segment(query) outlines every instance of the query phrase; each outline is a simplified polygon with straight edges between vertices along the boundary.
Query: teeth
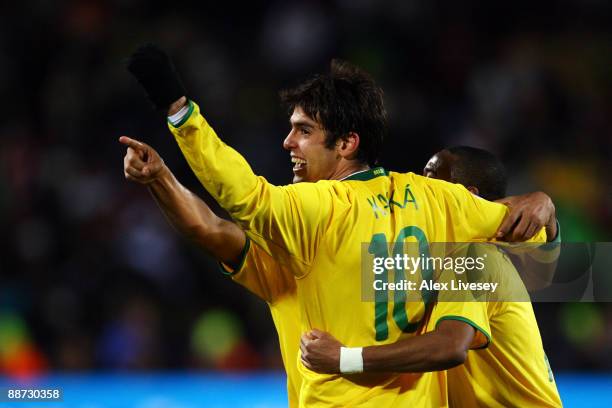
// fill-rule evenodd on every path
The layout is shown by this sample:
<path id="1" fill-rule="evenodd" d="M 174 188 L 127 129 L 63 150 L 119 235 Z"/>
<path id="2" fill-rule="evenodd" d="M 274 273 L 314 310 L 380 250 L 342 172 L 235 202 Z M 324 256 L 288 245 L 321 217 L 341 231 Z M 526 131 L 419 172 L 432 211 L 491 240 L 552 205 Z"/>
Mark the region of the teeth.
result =
<path id="1" fill-rule="evenodd" d="M 302 159 L 294 157 L 292 157 L 291 160 L 292 163 L 299 164 L 306 164 L 306 161 Z"/>

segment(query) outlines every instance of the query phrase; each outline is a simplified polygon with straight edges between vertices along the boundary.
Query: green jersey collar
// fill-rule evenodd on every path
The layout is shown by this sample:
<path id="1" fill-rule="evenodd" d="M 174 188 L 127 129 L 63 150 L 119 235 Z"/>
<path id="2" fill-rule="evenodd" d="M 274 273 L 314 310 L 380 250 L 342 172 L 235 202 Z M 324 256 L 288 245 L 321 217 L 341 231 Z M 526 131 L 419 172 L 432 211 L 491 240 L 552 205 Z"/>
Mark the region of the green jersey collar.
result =
<path id="1" fill-rule="evenodd" d="M 380 167 L 376 167 L 374 168 L 352 174 L 344 179 L 342 180 L 354 180 L 365 181 L 381 176 L 385 176 L 389 174 L 384 168 Z"/>

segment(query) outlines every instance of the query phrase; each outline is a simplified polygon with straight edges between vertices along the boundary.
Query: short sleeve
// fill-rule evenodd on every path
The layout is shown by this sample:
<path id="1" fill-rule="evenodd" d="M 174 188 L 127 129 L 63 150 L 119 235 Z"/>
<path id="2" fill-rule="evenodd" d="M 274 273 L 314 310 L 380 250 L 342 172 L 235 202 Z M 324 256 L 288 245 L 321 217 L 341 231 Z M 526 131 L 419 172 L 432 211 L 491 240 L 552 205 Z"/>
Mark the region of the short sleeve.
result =
<path id="1" fill-rule="evenodd" d="M 468 324 L 476 330 L 476 334 L 470 346 L 471 349 L 479 349 L 488 347 L 492 339 L 491 332 L 487 310 L 488 308 L 488 303 L 479 301 L 471 301 L 467 302 L 437 302 L 433 307 L 430 321 L 436 329 L 440 323 L 445 320 L 457 320 Z"/>

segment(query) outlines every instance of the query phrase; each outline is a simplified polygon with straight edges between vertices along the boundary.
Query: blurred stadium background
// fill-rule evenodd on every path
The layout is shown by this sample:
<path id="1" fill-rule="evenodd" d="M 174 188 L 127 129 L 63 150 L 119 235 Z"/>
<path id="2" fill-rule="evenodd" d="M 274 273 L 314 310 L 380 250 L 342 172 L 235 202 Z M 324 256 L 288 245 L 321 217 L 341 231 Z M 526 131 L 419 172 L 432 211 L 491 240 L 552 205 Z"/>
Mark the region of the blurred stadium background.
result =
<path id="1" fill-rule="evenodd" d="M 182 4 L 139 0 L 85 1 L 35 1 L 5 3 L 0 8 L 0 91 L 4 98 L 0 128 L 0 287 L 0 386 L 47 374 L 73 392 L 92 390 L 96 384 L 127 384 L 127 372 L 134 381 L 155 373 L 179 372 L 169 382 L 180 385 L 182 372 L 209 374 L 182 378 L 198 399 L 197 390 L 217 396 L 221 377 L 230 394 L 242 390 L 231 386 L 232 373 L 243 372 L 240 382 L 253 380 L 250 403 L 261 393 L 261 406 L 283 406 L 285 389 L 277 370 L 282 369 L 275 332 L 265 304 L 221 275 L 210 258 L 180 238 L 167 224 L 144 187 L 123 180 L 123 147 L 115 140 L 124 133 L 152 144 L 183 183 L 206 198 L 166 129 L 163 116 L 153 112 L 121 63 L 136 45 L 152 40 L 170 51 L 189 91 L 222 137 L 246 156 L 257 172 L 279 185 L 291 182 L 290 160 L 280 144 L 288 129 L 287 117 L 278 105 L 277 91 L 312 73 L 326 69 L 332 56 L 346 59 L 370 71 L 385 90 L 391 125 L 382 163 L 388 169 L 420 172 L 428 157 L 445 146 L 470 143 L 499 153 L 510 170 L 512 194 L 542 189 L 554 198 L 565 242 L 612 241 L 612 3 L 602 0 L 563 0 L 552 2 L 499 2 L 403 0 L 354 0 L 252 3 L 217 2 L 214 6 L 193 2 Z M 567 406 L 596 406 L 612 396 L 612 305 L 605 303 L 535 304 L 545 347 Z M 168 397 L 139 406 L 203 406 Z M 97 406 L 138 406 L 102 400 Z M 590 402 L 572 396 L 603 398 Z M 78 382 L 90 378 L 89 388 Z"/>

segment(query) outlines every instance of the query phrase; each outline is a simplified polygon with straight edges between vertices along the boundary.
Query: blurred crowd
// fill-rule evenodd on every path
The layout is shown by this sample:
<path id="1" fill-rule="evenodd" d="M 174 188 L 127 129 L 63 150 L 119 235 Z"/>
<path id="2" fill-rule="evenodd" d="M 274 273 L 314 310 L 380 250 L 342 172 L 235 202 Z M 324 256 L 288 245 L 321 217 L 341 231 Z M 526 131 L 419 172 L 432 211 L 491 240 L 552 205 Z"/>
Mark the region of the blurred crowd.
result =
<path id="1" fill-rule="evenodd" d="M 287 115 L 278 104 L 277 91 L 327 67 L 334 56 L 366 68 L 384 88 L 391 127 L 381 163 L 388 169 L 420 172 L 429 157 L 445 146 L 466 144 L 487 148 L 500 155 L 510 171 L 510 194 L 541 190 L 553 197 L 565 242 L 612 241 L 612 27 L 612 3 L 599 0 L 562 0 L 554 2 L 467 2 L 413 0 L 354 0 L 246 3 L 217 2 L 209 6 L 197 1 L 180 4 L 139 0 L 82 0 L 51 2 L 36 0 L 0 5 L 0 91 L 4 98 L 0 134 L 0 227 L 3 231 L 0 249 L 0 373 L 23 375 L 49 370 L 214 368 L 239 369 L 281 367 L 276 336 L 266 305 L 219 273 L 216 263 L 170 228 L 145 187 L 123 180 L 123 148 L 116 140 L 123 133 L 144 141 L 157 149 L 181 182 L 208 200 L 167 130 L 163 113 L 155 112 L 124 68 L 124 60 L 139 43 L 154 41 L 170 52 L 189 92 L 222 138 L 244 155 L 258 173 L 279 185 L 291 181 L 291 162 L 280 144 L 288 129 Z M 545 347 L 554 370 L 612 369 L 612 306 L 604 303 L 535 304 Z"/>

